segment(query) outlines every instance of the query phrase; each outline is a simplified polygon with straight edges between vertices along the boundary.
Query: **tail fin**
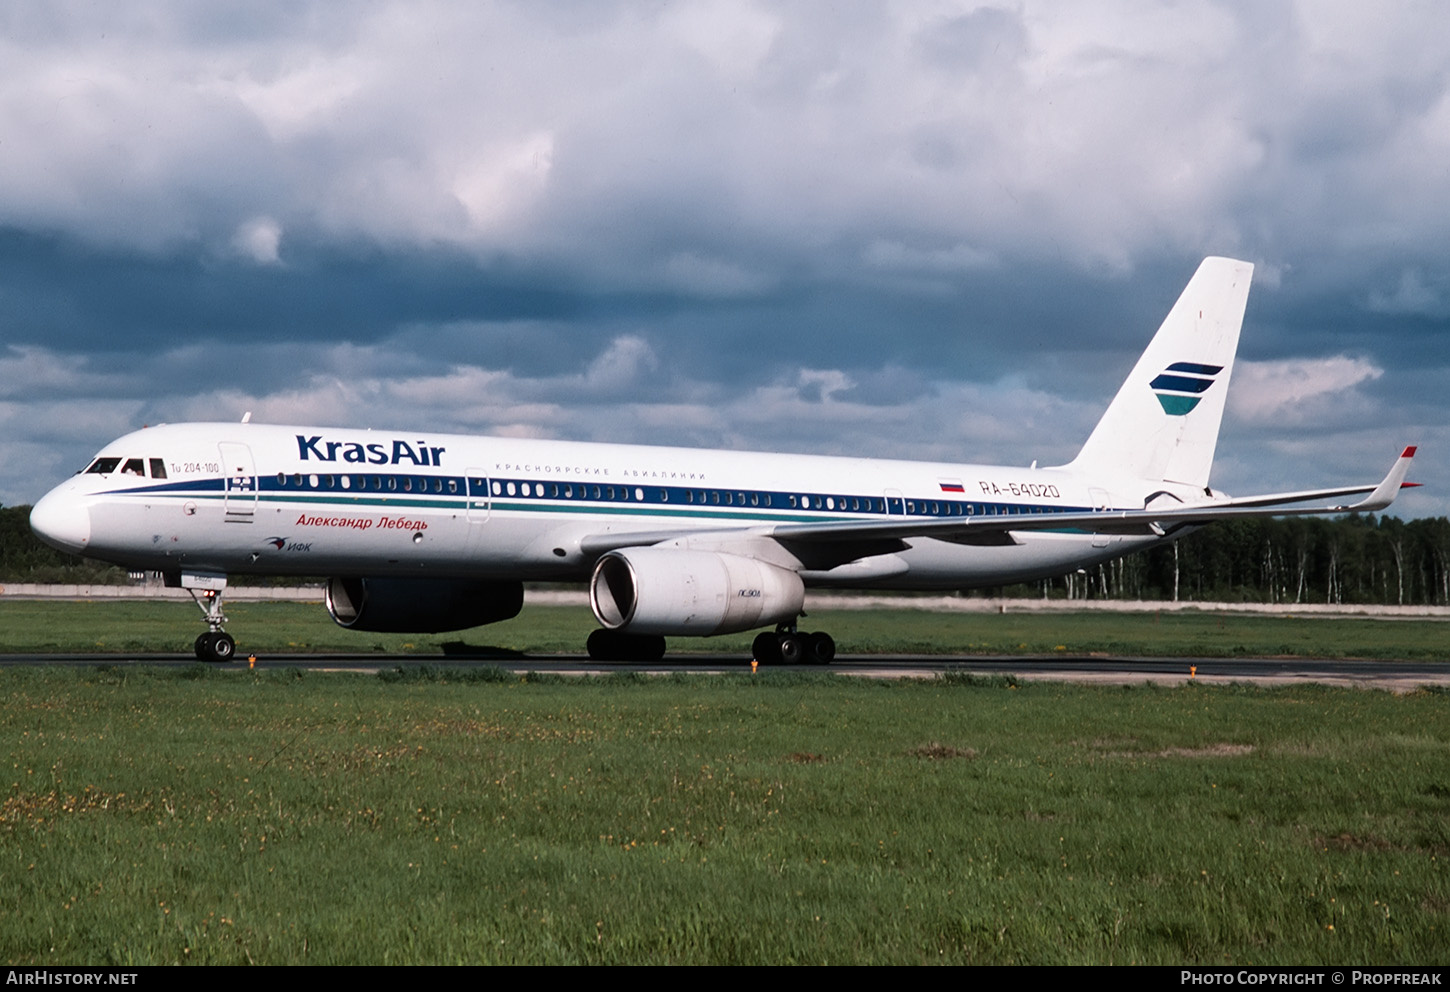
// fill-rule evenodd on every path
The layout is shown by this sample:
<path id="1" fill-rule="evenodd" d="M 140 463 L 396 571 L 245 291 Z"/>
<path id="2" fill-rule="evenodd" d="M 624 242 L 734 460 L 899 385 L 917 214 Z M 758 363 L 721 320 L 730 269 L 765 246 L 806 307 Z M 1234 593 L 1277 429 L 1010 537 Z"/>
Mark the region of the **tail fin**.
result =
<path id="1" fill-rule="evenodd" d="M 1252 263 L 1209 256 L 1198 269 L 1081 450 L 1067 468 L 1097 474 L 1176 482 L 1207 487 L 1253 269 Z"/>

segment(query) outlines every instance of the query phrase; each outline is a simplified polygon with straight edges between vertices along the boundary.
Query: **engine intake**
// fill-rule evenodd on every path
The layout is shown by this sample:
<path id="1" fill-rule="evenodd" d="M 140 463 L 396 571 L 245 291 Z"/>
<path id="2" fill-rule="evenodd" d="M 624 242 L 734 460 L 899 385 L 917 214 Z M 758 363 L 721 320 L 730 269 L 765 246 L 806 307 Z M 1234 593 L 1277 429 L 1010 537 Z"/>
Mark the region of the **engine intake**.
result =
<path id="1" fill-rule="evenodd" d="M 596 564 L 590 583 L 590 599 L 594 614 L 604 628 L 638 634 L 683 635 L 700 636 L 745 631 L 768 624 L 790 622 L 802 612 L 805 588 L 799 575 L 791 570 L 737 555 L 652 547 L 627 549 L 605 553 Z"/>
<path id="2" fill-rule="evenodd" d="M 396 633 L 434 633 L 460 630 L 513 618 L 520 612 L 523 602 L 522 582 L 498 582 L 421 578 L 394 578 L 334 577 L 329 579 L 326 589 L 326 606 L 333 620 L 344 628 L 361 631 Z"/>

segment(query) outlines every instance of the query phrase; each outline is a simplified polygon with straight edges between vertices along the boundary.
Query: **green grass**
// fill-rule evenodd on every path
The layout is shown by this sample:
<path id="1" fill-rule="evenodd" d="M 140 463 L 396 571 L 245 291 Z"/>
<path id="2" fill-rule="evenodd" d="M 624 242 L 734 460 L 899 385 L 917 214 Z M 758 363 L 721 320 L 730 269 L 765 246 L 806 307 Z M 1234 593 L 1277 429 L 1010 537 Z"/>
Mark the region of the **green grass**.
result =
<path id="1" fill-rule="evenodd" d="M 831 631 L 842 653 L 909 654 L 1085 654 L 1094 652 L 1144 656 L 1308 656 L 1443 660 L 1450 626 L 1442 621 L 1239 615 L 1194 612 L 1151 614 L 1057 613 L 1051 614 L 952 614 L 900 609 L 836 610 L 812 610 L 802 629 Z M 587 608 L 527 607 L 515 620 L 459 633 L 436 635 L 393 635 L 353 632 L 335 626 L 319 603 L 230 603 L 226 609 L 240 653 L 369 652 L 436 654 L 449 642 L 492 648 L 504 653 L 579 654 L 595 624 Z M 0 653 L 57 652 L 185 652 L 203 627 L 192 603 L 91 601 L 75 602 L 0 600 Z M 670 640 L 671 652 L 733 653 L 748 658 L 752 633 L 712 638 Z"/>
<path id="2" fill-rule="evenodd" d="M 1091 688 L 951 677 L 927 682 L 882 682 L 817 675 L 575 679 L 427 669 L 376 677 L 220 670 L 198 665 L 175 672 L 130 667 L 0 671 L 0 734 L 7 743 L 0 807 L 0 958 L 11 964 L 274 963 L 1444 963 L 1450 956 L 1450 727 L 1444 694 L 1298 688 Z"/>

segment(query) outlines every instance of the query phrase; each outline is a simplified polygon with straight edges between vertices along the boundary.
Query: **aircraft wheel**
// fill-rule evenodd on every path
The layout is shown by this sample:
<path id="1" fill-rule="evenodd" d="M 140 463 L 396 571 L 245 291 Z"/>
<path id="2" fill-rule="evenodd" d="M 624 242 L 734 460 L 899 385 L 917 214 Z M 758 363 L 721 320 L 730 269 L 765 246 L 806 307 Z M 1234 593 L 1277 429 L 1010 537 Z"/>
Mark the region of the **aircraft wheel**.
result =
<path id="1" fill-rule="evenodd" d="M 835 642 L 831 636 L 824 632 L 811 633 L 813 634 L 804 635 L 806 640 L 806 659 L 809 663 L 819 665 L 829 665 L 834 659 L 836 652 Z"/>
<path id="2" fill-rule="evenodd" d="M 757 661 L 764 664 L 778 664 L 781 660 L 779 635 L 770 631 L 763 631 L 756 636 L 752 644 L 752 657 Z"/>
<path id="3" fill-rule="evenodd" d="M 795 665 L 801 662 L 805 647 L 802 637 L 796 634 L 787 633 L 778 635 L 779 654 L 781 663 L 788 665 Z"/>
<path id="4" fill-rule="evenodd" d="M 234 639 L 223 631 L 203 633 L 196 640 L 195 647 L 198 658 L 203 661 L 215 663 L 223 663 L 230 662 L 234 657 L 236 648 Z"/>

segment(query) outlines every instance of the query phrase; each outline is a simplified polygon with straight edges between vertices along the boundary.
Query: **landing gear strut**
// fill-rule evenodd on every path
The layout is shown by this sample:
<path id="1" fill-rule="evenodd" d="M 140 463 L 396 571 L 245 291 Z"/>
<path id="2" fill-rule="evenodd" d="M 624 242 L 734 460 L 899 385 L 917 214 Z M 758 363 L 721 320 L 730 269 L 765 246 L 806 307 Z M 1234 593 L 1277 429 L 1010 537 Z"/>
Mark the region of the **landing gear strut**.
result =
<path id="1" fill-rule="evenodd" d="M 758 661 L 768 664 L 800 664 L 829 665 L 836 655 L 835 642 L 829 634 L 823 632 L 807 633 L 798 632 L 794 623 L 778 625 L 776 632 L 764 631 L 757 635 L 752 644 L 752 655 Z"/>

